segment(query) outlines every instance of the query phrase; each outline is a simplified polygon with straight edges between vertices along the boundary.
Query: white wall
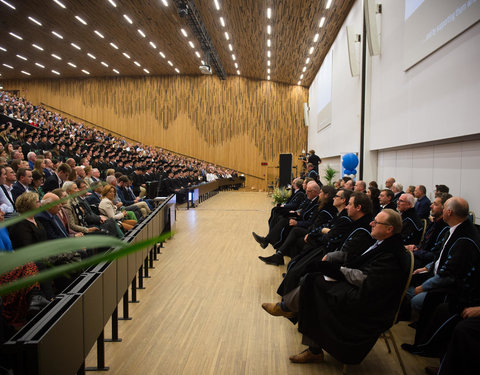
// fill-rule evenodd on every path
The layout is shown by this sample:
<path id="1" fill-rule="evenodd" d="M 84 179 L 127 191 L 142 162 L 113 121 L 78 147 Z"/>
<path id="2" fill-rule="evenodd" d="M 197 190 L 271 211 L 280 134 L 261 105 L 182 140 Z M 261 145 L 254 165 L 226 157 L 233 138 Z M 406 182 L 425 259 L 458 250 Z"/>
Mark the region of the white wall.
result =
<path id="1" fill-rule="evenodd" d="M 447 184 L 453 194 L 465 197 L 469 202 L 472 210 L 480 217 L 480 195 L 477 190 L 480 185 L 480 141 L 476 140 L 480 132 L 480 70 L 478 66 L 480 59 L 480 22 L 475 25 L 406 72 L 403 69 L 403 1 L 393 0 L 383 0 L 381 20 L 381 56 L 367 57 L 365 139 L 364 180 L 376 179 L 382 186 L 386 178 L 392 176 L 404 185 L 424 184 L 431 194 L 435 184 Z M 345 26 L 355 25 L 361 31 L 363 1 L 356 1 L 333 45 L 332 108 L 332 125 L 318 134 L 312 125 L 309 129 L 309 148 L 315 149 L 320 157 L 335 160 L 342 152 L 359 152 L 361 82 L 359 77 L 352 78 L 349 70 Z M 309 93 L 310 107 L 314 103 L 317 88 L 313 84 Z M 459 142 L 455 137 L 475 134 L 472 140 Z"/>
<path id="2" fill-rule="evenodd" d="M 331 48 L 332 56 L 332 85 L 331 89 L 332 105 L 332 124 L 318 133 L 315 115 L 310 116 L 310 125 L 308 131 L 308 149 L 314 149 L 321 158 L 359 151 L 360 139 L 359 127 L 360 121 L 360 98 L 361 81 L 359 77 L 351 77 L 348 59 L 347 40 L 345 28 L 343 26 Z M 354 26 L 361 34 L 362 26 L 362 1 L 357 1 L 353 6 L 346 20 L 344 25 Z M 317 76 L 311 86 L 309 93 L 309 105 L 311 114 L 317 113 L 315 106 L 321 93 L 322 87 L 318 82 L 321 77 Z"/>

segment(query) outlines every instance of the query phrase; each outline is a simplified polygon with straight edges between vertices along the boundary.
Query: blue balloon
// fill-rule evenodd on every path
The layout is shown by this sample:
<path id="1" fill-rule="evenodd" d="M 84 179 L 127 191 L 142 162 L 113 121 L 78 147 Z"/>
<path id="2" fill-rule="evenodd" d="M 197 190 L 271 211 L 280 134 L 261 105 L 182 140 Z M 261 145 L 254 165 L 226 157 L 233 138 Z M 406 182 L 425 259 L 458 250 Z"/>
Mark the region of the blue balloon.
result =
<path id="1" fill-rule="evenodd" d="M 354 169 L 350 171 L 352 173 L 350 174 L 356 175 L 357 174 L 357 170 L 355 169 Z"/>
<path id="2" fill-rule="evenodd" d="M 351 171 L 355 169 L 358 164 L 358 157 L 353 153 L 347 153 L 349 154 L 345 154 L 342 158 L 342 165 L 344 169 L 347 170 Z M 348 173 L 345 171 L 345 173 L 350 174 L 355 174 L 353 173 Z"/>
<path id="3" fill-rule="evenodd" d="M 352 171 L 348 169 L 344 169 L 344 173 L 345 175 L 349 175 L 352 174 Z"/>

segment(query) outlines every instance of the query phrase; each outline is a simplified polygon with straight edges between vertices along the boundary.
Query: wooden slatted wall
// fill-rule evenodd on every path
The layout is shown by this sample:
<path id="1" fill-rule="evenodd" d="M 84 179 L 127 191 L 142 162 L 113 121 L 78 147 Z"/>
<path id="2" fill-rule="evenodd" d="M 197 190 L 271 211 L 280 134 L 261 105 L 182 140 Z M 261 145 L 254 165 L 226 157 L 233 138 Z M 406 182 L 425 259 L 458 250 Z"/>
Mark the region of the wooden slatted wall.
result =
<path id="1" fill-rule="evenodd" d="M 182 76 L 166 76 L 162 77 L 132 77 L 79 79 L 3 81 L 5 89 L 17 89 L 33 103 L 44 103 L 133 139 L 236 169 L 256 177 L 248 179 L 248 185 L 264 188 L 263 180 L 267 170 L 259 164 L 264 161 L 277 165 L 279 153 L 290 152 L 296 155 L 306 148 L 307 131 L 303 121 L 303 103 L 308 101 L 308 90 L 303 87 L 247 79 L 239 77 L 231 77 L 223 81 L 214 76 Z"/>

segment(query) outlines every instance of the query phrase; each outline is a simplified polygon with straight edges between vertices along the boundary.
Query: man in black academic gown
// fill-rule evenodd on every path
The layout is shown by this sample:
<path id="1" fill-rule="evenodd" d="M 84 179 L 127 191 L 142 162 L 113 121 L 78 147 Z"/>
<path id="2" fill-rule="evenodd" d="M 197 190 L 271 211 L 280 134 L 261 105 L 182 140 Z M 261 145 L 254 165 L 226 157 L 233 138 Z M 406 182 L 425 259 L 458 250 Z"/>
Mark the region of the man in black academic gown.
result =
<path id="1" fill-rule="evenodd" d="M 401 216 L 393 210 L 387 209 L 380 212 L 372 223 L 372 237 L 377 241 L 359 255 L 341 265 L 332 259 L 324 261 L 317 265 L 317 272 L 308 273 L 299 286 L 283 298 L 281 303 L 274 304 L 270 303 L 261 305 L 271 315 L 298 318 L 299 330 L 303 335 L 303 343 L 310 347 L 297 355 L 291 356 L 290 360 L 295 363 L 320 362 L 324 360 L 322 348 L 338 360 L 346 364 L 356 364 L 361 362 L 374 345 L 380 335 L 392 325 L 410 269 L 410 258 L 403 245 L 399 234 L 401 230 Z"/>
<path id="2" fill-rule="evenodd" d="M 401 236 L 405 246 L 411 244 L 418 245 L 420 241 L 423 230 L 423 224 L 418 217 L 415 211 L 414 206 L 414 197 L 409 194 L 402 194 L 398 200 L 397 205 L 397 209 L 400 213 L 402 217 L 402 229 Z"/>
<path id="3" fill-rule="evenodd" d="M 297 210 L 304 201 L 307 198 L 303 189 L 303 180 L 299 178 L 295 178 L 292 182 L 292 191 L 291 195 L 285 203 L 276 206 L 272 208 L 270 217 L 268 221 L 270 227 L 276 224 L 280 216 L 288 216 L 288 212 Z"/>

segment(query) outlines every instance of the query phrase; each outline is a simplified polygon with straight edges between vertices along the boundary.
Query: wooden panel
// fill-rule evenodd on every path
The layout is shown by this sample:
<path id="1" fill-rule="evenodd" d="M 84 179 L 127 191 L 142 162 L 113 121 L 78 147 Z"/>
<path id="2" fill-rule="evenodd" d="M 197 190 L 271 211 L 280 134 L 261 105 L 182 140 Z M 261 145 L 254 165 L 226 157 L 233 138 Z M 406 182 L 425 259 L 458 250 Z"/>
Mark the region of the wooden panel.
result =
<path id="1" fill-rule="evenodd" d="M 122 134 L 127 137 L 238 170 L 264 180 L 266 170 L 260 163 L 264 161 L 277 166 L 279 153 L 291 153 L 297 156 L 306 146 L 307 129 L 303 123 L 303 103 L 308 101 L 308 91 L 303 87 L 232 77 L 222 81 L 215 77 L 154 77 L 150 78 L 118 78 L 112 79 L 3 81 L 6 89 L 17 89 L 34 103 L 43 103 Z"/>
<path id="2" fill-rule="evenodd" d="M 176 75 L 174 68 L 178 68 L 182 75 L 200 75 L 199 66 L 203 57 L 199 43 L 188 26 L 185 18 L 179 16 L 173 1 L 168 0 L 169 6 L 165 7 L 160 0 L 150 1 L 114 0 L 118 7 L 113 7 L 109 2 L 93 0 L 62 0 L 66 7 L 62 8 L 52 1 L 34 0 L 13 1 L 15 10 L 1 4 L 3 37 L 0 46 L 5 50 L 0 50 L 0 71 L 3 79 L 38 78 L 88 77 L 81 70 L 87 70 L 91 77 L 117 76 L 113 69 L 118 70 L 121 76 L 149 76 L 143 71 L 144 67 L 153 75 Z M 272 56 L 271 77 L 273 81 L 296 84 L 300 76 L 307 57 L 312 58 L 301 84 L 308 87 L 311 83 L 350 9 L 355 0 L 334 0 L 329 10 L 325 9 L 326 0 L 240 0 L 219 0 L 221 11 L 216 10 L 213 0 L 194 1 L 228 75 L 238 75 L 227 44 L 231 41 L 242 76 L 266 80 L 267 21 L 265 8 L 272 7 Z M 325 15 L 325 27 L 319 28 L 319 21 Z M 220 26 L 219 16 L 224 18 L 227 27 Z M 33 17 L 43 25 L 34 24 L 27 17 Z M 124 18 L 124 13 L 132 19 L 133 24 L 129 24 Z M 74 16 L 80 16 L 88 25 L 81 24 Z M 23 40 L 10 36 L 10 31 L 21 36 Z M 185 38 L 180 31 L 183 27 L 189 36 Z M 315 47 L 314 53 L 309 56 L 308 51 L 311 46 Z M 58 32 L 64 39 L 53 36 L 52 31 Z M 226 30 L 230 36 L 229 42 L 223 37 Z M 71 47 L 72 42 L 80 46 L 81 50 Z M 52 69 L 61 72 L 60 77 L 52 73 Z M 62 60 L 53 59 L 52 53 L 60 56 Z M 319 33 L 318 41 L 313 43 L 315 33 Z M 32 44 L 40 45 L 44 50 L 35 49 Z M 93 33 L 97 29 L 105 38 Z M 145 38 L 138 33 L 138 28 L 144 32 Z M 110 46 L 112 42 L 118 46 L 117 50 Z M 156 49 L 151 47 L 150 42 L 156 43 Z M 94 55 L 96 59 L 89 58 L 87 53 Z M 168 59 L 172 61 L 173 67 L 167 64 Z M 190 40 L 194 45 L 193 49 L 188 45 Z M 42 64 L 45 68 L 38 67 L 35 62 Z M 161 50 L 167 58 L 159 56 Z M 24 75 L 21 70 L 28 72 L 30 76 Z M 200 58 L 195 55 L 196 50 L 200 53 Z M 69 61 L 77 67 L 68 66 Z M 17 58 L 17 54 L 28 59 Z M 124 51 L 131 59 L 123 56 Z M 141 66 L 134 65 L 134 61 L 138 62 Z"/>

